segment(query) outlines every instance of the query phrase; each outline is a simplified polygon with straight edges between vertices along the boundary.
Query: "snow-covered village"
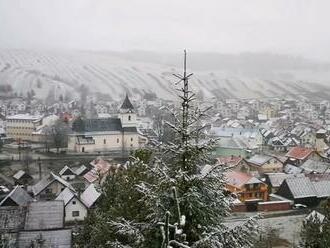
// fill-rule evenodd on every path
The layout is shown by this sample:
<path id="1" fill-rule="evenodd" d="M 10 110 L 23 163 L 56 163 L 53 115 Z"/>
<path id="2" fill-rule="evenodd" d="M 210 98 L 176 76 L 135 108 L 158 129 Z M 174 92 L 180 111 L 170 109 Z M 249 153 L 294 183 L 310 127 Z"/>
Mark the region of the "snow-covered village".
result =
<path id="1" fill-rule="evenodd" d="M 328 12 L 330 2 L 289 0 L 217 1 L 107 1 L 0 0 L 0 248 L 265 248 L 295 247 L 330 248 L 330 65 L 329 34 L 323 30 L 330 19 Z"/>

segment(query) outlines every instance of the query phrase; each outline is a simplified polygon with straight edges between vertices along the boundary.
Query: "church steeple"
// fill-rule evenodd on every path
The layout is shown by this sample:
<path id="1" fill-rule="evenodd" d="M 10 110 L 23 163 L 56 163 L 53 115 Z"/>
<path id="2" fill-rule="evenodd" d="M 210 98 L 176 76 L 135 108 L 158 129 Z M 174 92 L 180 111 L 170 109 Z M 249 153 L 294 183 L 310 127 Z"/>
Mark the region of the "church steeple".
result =
<path id="1" fill-rule="evenodd" d="M 122 126 L 123 127 L 136 127 L 136 115 L 134 111 L 134 108 L 129 98 L 127 93 L 126 96 L 119 110 L 119 114 L 118 115 L 121 120 Z"/>
<path id="2" fill-rule="evenodd" d="M 134 109 L 134 108 L 130 100 L 129 99 L 128 94 L 126 94 L 126 96 L 124 100 L 124 101 L 121 106 L 121 110 L 129 110 L 133 111 Z"/>

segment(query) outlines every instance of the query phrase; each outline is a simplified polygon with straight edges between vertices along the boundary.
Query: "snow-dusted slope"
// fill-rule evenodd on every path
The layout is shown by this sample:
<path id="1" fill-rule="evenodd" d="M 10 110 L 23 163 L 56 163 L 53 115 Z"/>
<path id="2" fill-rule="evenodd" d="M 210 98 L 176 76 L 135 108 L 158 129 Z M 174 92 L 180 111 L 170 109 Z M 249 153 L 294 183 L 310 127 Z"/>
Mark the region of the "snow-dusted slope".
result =
<path id="1" fill-rule="evenodd" d="M 83 84 L 89 87 L 90 91 L 99 92 L 108 94 L 116 100 L 128 91 L 134 94 L 144 95 L 145 92 L 155 92 L 160 98 L 170 99 L 175 97 L 174 83 L 177 79 L 171 74 L 180 72 L 181 68 L 160 63 L 150 62 L 144 62 L 140 60 L 132 60 L 126 57 L 113 53 L 89 52 L 40 52 L 17 50 L 0 50 L 0 84 L 11 84 L 16 91 L 24 93 L 31 89 L 36 92 L 37 96 L 45 98 L 51 92 L 64 95 L 75 92 Z M 311 92 L 317 95 L 330 89 L 325 82 L 328 76 L 318 81 L 316 76 L 309 72 L 300 72 L 298 77 L 296 72 L 288 71 L 282 71 L 277 74 L 262 76 L 249 75 L 241 72 L 226 71 L 222 69 L 203 70 L 195 71 L 191 81 L 194 88 L 202 91 L 205 97 L 239 98 L 272 97 L 288 95 L 305 95 Z M 323 84 L 311 84 L 310 81 L 319 82 Z"/>

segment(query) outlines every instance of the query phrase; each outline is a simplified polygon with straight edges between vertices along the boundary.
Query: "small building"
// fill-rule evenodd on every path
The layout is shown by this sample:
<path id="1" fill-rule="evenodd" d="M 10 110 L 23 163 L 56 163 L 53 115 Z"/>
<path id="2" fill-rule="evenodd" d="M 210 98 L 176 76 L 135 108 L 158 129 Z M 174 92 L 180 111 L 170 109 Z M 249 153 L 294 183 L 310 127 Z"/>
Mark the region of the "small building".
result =
<path id="1" fill-rule="evenodd" d="M 279 188 L 285 179 L 293 177 L 304 177 L 304 174 L 295 174 L 277 173 L 265 173 L 265 177 L 266 179 L 265 181 L 268 185 L 271 192 L 273 193 L 277 192 Z"/>
<path id="2" fill-rule="evenodd" d="M 21 186 L 17 185 L 0 203 L 0 206 L 25 206 L 34 199 L 32 199 L 32 198 Z"/>
<path id="3" fill-rule="evenodd" d="M 65 214 L 65 222 L 79 221 L 83 221 L 87 215 L 87 207 L 84 203 L 78 196 L 77 194 L 68 188 L 65 188 L 57 197 L 55 200 L 61 200 L 64 202 Z"/>
<path id="4" fill-rule="evenodd" d="M 315 151 L 311 148 L 299 147 L 298 146 L 296 147 L 291 148 L 285 156 L 288 158 L 288 162 L 295 165 L 299 165 L 306 161 L 309 158 L 315 155 Z"/>
<path id="5" fill-rule="evenodd" d="M 313 183 L 311 181 L 308 177 L 291 177 L 286 179 L 285 179 L 279 188 L 276 194 L 277 194 L 288 199 L 293 200 L 295 204 L 302 204 L 310 206 L 315 206 L 319 203 L 318 194 L 314 187 Z"/>
<path id="6" fill-rule="evenodd" d="M 24 171 L 22 170 L 20 170 L 16 172 L 13 176 L 14 181 L 16 185 L 27 185 L 31 184 L 32 181 L 33 183 L 33 177 Z"/>
<path id="7" fill-rule="evenodd" d="M 235 171 L 231 171 L 224 174 L 227 180 L 226 189 L 230 192 L 236 195 L 241 202 L 245 202 L 248 201 L 252 202 L 267 201 L 268 197 L 268 189 L 267 184 L 252 176 L 246 173 L 239 172 Z"/>
<path id="8" fill-rule="evenodd" d="M 76 173 L 73 169 L 66 165 L 60 170 L 59 174 L 63 179 L 68 181 L 72 180 L 76 177 Z"/>
<path id="9" fill-rule="evenodd" d="M 67 181 L 51 172 L 48 177 L 43 178 L 43 179 L 36 184 L 31 187 L 31 190 L 34 197 L 41 200 L 53 200 L 67 187 L 74 191 L 75 191 L 73 187 Z"/>
<path id="10" fill-rule="evenodd" d="M 261 175 L 265 173 L 283 172 L 283 164 L 280 160 L 275 157 L 267 155 L 262 155 L 258 154 L 253 156 L 249 159 L 247 161 L 248 164 L 256 169 L 259 173 Z"/>

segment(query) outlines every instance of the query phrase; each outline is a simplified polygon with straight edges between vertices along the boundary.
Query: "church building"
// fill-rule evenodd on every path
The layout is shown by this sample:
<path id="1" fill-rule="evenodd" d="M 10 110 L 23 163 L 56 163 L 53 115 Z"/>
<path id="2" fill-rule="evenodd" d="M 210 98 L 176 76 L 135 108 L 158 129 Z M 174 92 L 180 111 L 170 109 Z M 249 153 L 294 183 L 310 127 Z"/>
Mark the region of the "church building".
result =
<path id="1" fill-rule="evenodd" d="M 147 140 L 145 137 L 138 133 L 137 126 L 137 120 L 134 108 L 127 95 L 126 95 L 125 99 L 119 110 L 118 116 L 115 118 L 88 119 L 79 118 L 73 122 L 72 130 L 73 132 L 69 135 L 68 142 L 68 150 L 82 153 L 87 152 L 91 153 L 113 151 L 123 151 L 123 152 L 137 149 L 142 147 L 146 144 Z"/>

